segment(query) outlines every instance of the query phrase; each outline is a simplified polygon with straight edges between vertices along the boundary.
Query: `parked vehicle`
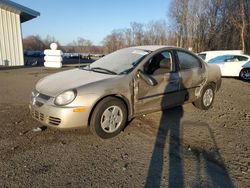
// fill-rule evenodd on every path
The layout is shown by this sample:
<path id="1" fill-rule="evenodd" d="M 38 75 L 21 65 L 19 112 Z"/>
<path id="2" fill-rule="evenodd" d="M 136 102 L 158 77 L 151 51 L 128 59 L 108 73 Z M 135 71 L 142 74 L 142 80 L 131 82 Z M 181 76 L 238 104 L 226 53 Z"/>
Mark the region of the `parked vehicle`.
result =
<path id="1" fill-rule="evenodd" d="M 24 51 L 24 56 L 31 57 L 44 57 L 44 52 L 42 51 L 37 51 L 39 50 L 35 51 Z"/>
<path id="2" fill-rule="evenodd" d="M 209 60 L 214 58 L 218 56 L 231 54 L 238 55 L 242 55 L 243 53 L 243 51 L 241 50 L 220 50 L 216 51 L 207 51 L 201 52 L 197 55 L 205 61 L 208 62 Z"/>
<path id="3" fill-rule="evenodd" d="M 210 108 L 214 100 L 215 92 L 220 88 L 221 82 L 221 76 L 219 66 L 208 64 L 189 51 L 179 48 L 163 46 L 139 46 L 122 49 L 105 56 L 87 67 L 74 69 L 50 75 L 40 80 L 36 85 L 31 95 L 29 107 L 34 118 L 44 124 L 55 127 L 62 128 L 85 126 L 89 125 L 92 132 L 102 138 L 109 138 L 113 137 L 123 130 L 127 122 L 133 118 L 140 115 L 172 107 L 186 103 L 193 103 L 196 107 L 206 110 Z"/>
<path id="4" fill-rule="evenodd" d="M 210 60 L 208 63 L 217 65 L 220 67 L 222 76 L 239 77 L 244 80 L 250 80 L 250 56 L 244 55 L 222 55 Z"/>
<path id="5" fill-rule="evenodd" d="M 25 51 L 24 54 L 24 62 L 26 66 L 43 66 L 44 64 L 44 52 L 42 51 Z"/>

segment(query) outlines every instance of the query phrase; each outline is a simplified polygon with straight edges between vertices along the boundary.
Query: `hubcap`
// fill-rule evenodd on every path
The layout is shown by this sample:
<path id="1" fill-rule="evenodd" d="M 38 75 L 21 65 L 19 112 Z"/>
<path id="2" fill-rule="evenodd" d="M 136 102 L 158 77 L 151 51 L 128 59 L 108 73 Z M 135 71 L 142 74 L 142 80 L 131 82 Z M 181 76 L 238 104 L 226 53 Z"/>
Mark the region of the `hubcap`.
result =
<path id="1" fill-rule="evenodd" d="M 206 90 L 203 97 L 203 102 L 204 106 L 208 107 L 209 106 L 210 106 L 213 100 L 213 93 L 212 88 L 211 90 L 210 88 Z"/>
<path id="2" fill-rule="evenodd" d="M 250 80 L 250 69 L 244 69 L 243 71 L 242 69 L 241 77 L 245 80 Z"/>
<path id="3" fill-rule="evenodd" d="M 116 106 L 111 106 L 105 110 L 102 115 L 101 120 L 101 126 L 103 130 L 104 131 L 108 133 L 112 133 L 116 131 L 120 126 L 122 122 L 123 118 L 123 113 L 120 107 Z"/>

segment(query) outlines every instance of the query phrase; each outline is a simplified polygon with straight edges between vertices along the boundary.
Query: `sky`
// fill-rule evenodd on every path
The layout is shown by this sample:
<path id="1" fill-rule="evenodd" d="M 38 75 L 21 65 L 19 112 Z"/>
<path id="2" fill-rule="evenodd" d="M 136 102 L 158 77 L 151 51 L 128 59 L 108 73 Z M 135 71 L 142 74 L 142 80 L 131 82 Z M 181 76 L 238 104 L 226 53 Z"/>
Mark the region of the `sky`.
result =
<path id="1" fill-rule="evenodd" d="M 90 40 L 96 45 L 100 45 L 103 39 L 115 29 L 129 28 L 131 22 L 137 22 L 146 24 L 153 20 L 155 21 L 160 20 L 167 20 L 167 13 L 169 0 L 11 0 L 17 3 L 32 9 L 38 11 L 41 15 L 35 19 L 29 21 L 22 24 L 22 29 L 23 37 L 26 37 L 30 35 L 39 35 L 44 39 L 47 35 L 54 36 L 61 44 L 65 45 L 80 37 Z"/>

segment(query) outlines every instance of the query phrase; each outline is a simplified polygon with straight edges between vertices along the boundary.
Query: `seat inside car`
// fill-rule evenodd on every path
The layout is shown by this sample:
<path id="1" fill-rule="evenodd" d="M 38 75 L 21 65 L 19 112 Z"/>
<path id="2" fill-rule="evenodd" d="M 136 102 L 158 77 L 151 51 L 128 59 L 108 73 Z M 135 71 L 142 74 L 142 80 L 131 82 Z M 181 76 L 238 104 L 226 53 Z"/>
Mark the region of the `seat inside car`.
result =
<path id="1" fill-rule="evenodd" d="M 153 74 L 155 75 L 167 73 L 171 72 L 171 62 L 170 58 L 166 58 L 162 59 L 159 63 L 159 67 L 158 65 L 159 68 L 156 69 Z"/>

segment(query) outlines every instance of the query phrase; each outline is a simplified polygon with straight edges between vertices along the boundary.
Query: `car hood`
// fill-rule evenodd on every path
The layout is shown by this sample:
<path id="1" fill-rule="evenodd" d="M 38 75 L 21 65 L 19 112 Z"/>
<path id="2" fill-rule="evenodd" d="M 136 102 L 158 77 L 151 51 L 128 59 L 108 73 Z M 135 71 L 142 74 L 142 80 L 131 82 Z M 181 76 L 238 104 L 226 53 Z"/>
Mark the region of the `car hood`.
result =
<path id="1" fill-rule="evenodd" d="M 66 90 L 77 88 L 81 86 L 96 82 L 107 79 L 117 77 L 117 75 L 112 75 L 101 73 L 79 69 L 72 69 L 74 70 L 70 70 L 57 73 L 47 76 L 40 80 L 38 82 L 36 85 L 36 89 L 37 91 L 46 95 L 54 97 Z"/>

